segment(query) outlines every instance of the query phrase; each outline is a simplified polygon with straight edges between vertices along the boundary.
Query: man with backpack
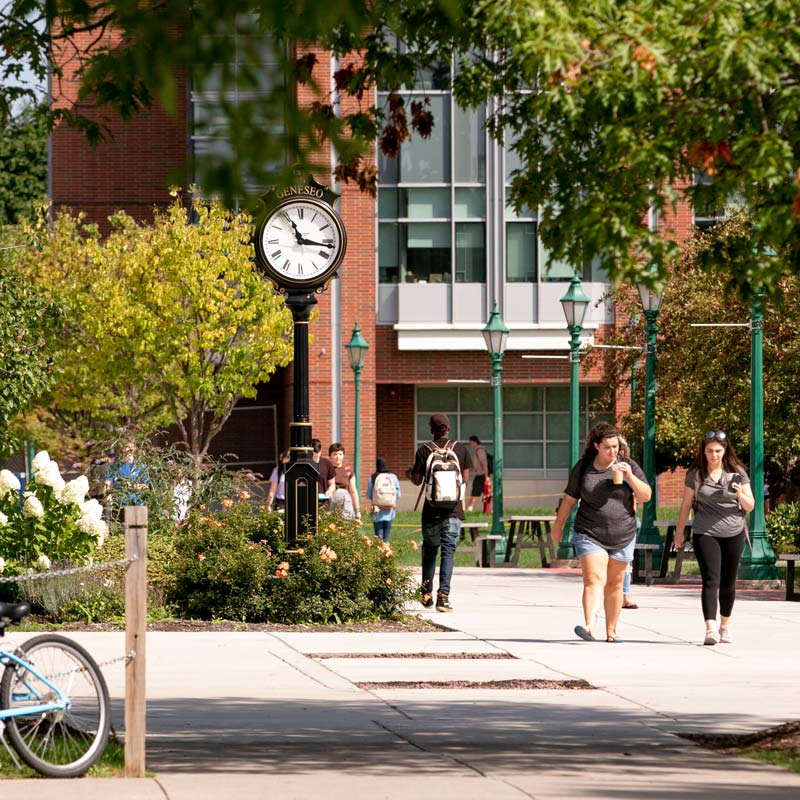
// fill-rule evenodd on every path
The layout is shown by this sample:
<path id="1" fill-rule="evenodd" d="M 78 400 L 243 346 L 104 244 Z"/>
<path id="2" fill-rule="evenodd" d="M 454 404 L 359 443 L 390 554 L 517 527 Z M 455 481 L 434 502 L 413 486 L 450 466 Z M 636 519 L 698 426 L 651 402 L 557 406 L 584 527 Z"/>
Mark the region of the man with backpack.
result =
<path id="1" fill-rule="evenodd" d="M 414 464 L 407 474 L 414 485 L 423 485 L 419 495 L 426 494 L 421 519 L 423 543 L 422 548 L 422 578 L 420 598 L 424 608 L 434 607 L 433 588 L 437 557 L 441 550 L 439 570 L 439 587 L 435 604 L 437 611 L 448 612 L 453 610 L 449 600 L 455 552 L 464 515 L 464 497 L 472 461 L 468 448 L 458 441 L 449 438 L 450 422 L 446 414 L 438 413 L 431 416 L 429 422 L 432 440 L 421 445 L 416 452 Z"/>

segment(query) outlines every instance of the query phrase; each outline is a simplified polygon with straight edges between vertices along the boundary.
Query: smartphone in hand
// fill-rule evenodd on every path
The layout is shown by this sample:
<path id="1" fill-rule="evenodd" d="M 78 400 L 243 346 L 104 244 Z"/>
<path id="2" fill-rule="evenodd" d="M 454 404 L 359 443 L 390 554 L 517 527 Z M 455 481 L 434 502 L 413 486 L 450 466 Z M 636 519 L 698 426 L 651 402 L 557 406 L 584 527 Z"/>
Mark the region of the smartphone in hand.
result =
<path id="1" fill-rule="evenodd" d="M 736 474 L 733 474 L 729 481 L 728 490 L 732 493 L 736 494 L 735 485 L 742 483 L 742 479 L 740 475 Z"/>

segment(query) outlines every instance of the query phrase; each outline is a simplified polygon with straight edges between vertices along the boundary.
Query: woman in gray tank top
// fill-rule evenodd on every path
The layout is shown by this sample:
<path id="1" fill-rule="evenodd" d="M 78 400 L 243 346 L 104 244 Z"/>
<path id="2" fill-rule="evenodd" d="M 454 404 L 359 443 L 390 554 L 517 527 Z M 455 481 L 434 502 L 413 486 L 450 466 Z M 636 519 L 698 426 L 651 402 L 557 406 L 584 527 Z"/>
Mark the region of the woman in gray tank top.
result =
<path id="1" fill-rule="evenodd" d="M 706 629 L 704 640 L 705 646 L 731 642 L 729 623 L 735 598 L 735 584 L 739 565 L 746 538 L 746 513 L 753 510 L 755 502 L 746 470 L 737 457 L 724 431 L 712 430 L 705 433 L 692 467 L 686 474 L 683 499 L 678 518 L 675 537 L 675 548 L 682 548 L 685 540 L 685 527 L 690 510 L 694 509 L 692 543 L 702 577 L 702 606 Z M 719 625 L 716 619 L 719 610 Z"/>

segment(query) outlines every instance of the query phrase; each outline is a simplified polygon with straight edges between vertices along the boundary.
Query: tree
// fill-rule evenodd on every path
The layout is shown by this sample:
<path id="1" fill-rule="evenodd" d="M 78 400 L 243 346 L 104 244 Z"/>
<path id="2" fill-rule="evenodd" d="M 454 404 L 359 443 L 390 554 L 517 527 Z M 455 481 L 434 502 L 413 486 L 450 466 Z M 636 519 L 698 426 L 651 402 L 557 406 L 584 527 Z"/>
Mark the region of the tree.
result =
<path id="1" fill-rule="evenodd" d="M 41 107 L 27 106 L 16 116 L 7 121 L 0 132 L 0 225 L 13 225 L 25 217 L 30 217 L 34 212 L 35 203 L 44 199 L 47 194 L 47 140 L 48 134 L 45 110 Z"/>
<path id="2" fill-rule="evenodd" d="M 731 326 L 747 324 L 752 312 L 729 282 L 729 267 L 746 248 L 752 228 L 748 219 L 740 215 L 717 227 L 713 235 L 702 235 L 689 242 L 681 260 L 672 266 L 659 317 L 656 419 L 656 460 L 659 471 L 689 465 L 696 454 L 699 439 L 708 429 L 723 429 L 746 462 L 750 431 L 750 336 L 748 328 Z M 796 390 L 800 361 L 800 277 L 785 271 L 777 281 L 777 291 L 764 306 L 764 444 L 768 481 L 775 494 L 797 490 L 797 454 L 800 450 L 800 400 Z M 606 384 L 618 388 L 630 385 L 633 361 L 642 355 L 633 349 L 592 352 L 590 359 L 602 358 L 607 370 Z M 609 342 L 620 345 L 641 346 L 645 341 L 642 326 L 619 326 Z M 640 385 L 630 411 L 621 422 L 627 430 L 643 431 L 643 405 Z M 638 301 L 629 290 L 614 295 L 618 313 L 628 317 L 638 312 Z M 697 323 L 725 324 L 731 327 L 690 327 Z"/>
<path id="3" fill-rule="evenodd" d="M 18 266 L 21 255 L 31 244 L 21 236 L 18 229 L 7 227 L 0 229 L 0 455 L 8 455 L 20 445 L 20 434 L 17 424 L 21 417 L 49 388 L 54 378 L 52 365 L 46 342 L 49 337 L 56 335 L 60 328 L 62 316 L 59 306 L 33 287 Z"/>
<path id="4" fill-rule="evenodd" d="M 495 137 L 507 136 L 523 162 L 512 179 L 512 201 L 541 210 L 539 231 L 552 257 L 578 264 L 596 258 L 615 283 L 640 277 L 653 284 L 662 282 L 680 247 L 668 230 L 653 231 L 644 223 L 651 208 L 662 214 L 681 199 L 723 203 L 735 196 L 755 215 L 748 262 L 740 262 L 731 279 L 742 288 L 752 283 L 773 291 L 784 266 L 800 272 L 800 91 L 800 25 L 793 0 L 606 0 L 521 2 L 514 0 L 357 0 L 344 4 L 312 0 L 243 0 L 142 3 L 118 0 L 98 6 L 75 0 L 52 4 L 39 0 L 16 0 L 16 14 L 0 26 L 0 43 L 16 56 L 29 51 L 39 68 L 55 61 L 57 86 L 60 67 L 52 52 L 63 52 L 80 65 L 81 101 L 112 106 L 126 119 L 157 100 L 168 109 L 175 107 L 175 75 L 188 74 L 199 91 L 218 78 L 222 88 L 263 86 L 265 73 L 275 79 L 269 98 L 221 107 L 232 152 L 202 178 L 206 189 L 222 188 L 226 198 L 246 193 L 245 170 L 259 183 L 290 179 L 289 173 L 264 167 L 279 151 L 289 151 L 307 168 L 325 136 L 339 148 L 339 176 L 375 191 L 374 167 L 358 159 L 379 139 L 382 150 L 392 156 L 413 129 L 423 136 L 435 122 L 427 109 L 424 89 L 408 106 L 399 91 L 423 68 L 456 58 L 454 92 L 462 105 L 494 102 L 488 124 Z M 334 81 L 346 104 L 332 104 L 325 78 L 314 75 L 315 57 L 310 43 L 329 48 L 341 58 Z M 247 47 L 240 70 L 227 63 L 233 35 L 250 42 L 267 31 L 281 47 L 266 59 L 258 46 Z M 99 138 L 104 128 L 97 116 L 61 109 L 54 113 Z M 316 88 L 319 100 L 306 109 L 294 102 L 293 88 L 304 81 Z M 387 108 L 375 108 L 370 97 L 378 85 L 390 92 Z"/>
<path id="5" fill-rule="evenodd" d="M 190 215 L 177 197 L 166 212 L 158 214 L 152 224 L 139 224 L 123 212 L 111 216 L 112 232 L 103 240 L 95 227 L 82 225 L 81 218 L 61 212 L 50 227 L 43 218 L 32 232 L 41 242 L 38 251 L 28 260 L 28 268 L 42 291 L 48 288 L 66 305 L 66 333 L 52 342 L 60 375 L 44 406 L 52 412 L 57 424 L 85 438 L 106 438 L 120 427 L 153 433 L 169 423 L 175 425 L 188 452 L 199 467 L 210 445 L 240 398 L 255 396 L 256 386 L 292 359 L 291 317 L 282 300 L 258 274 L 252 260 L 252 225 L 248 215 L 228 212 L 217 202 L 193 201 Z"/>

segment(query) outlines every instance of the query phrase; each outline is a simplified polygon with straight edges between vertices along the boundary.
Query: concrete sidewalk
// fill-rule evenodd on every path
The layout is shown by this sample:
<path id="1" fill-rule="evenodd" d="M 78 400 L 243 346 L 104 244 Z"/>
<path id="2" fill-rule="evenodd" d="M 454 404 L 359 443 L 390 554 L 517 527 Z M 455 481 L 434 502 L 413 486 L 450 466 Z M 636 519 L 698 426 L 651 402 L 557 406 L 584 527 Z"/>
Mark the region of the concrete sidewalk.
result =
<path id="1" fill-rule="evenodd" d="M 756 592 L 741 594 L 733 615 L 735 644 L 703 647 L 699 587 L 635 587 L 639 610 L 624 611 L 619 629 L 623 644 L 583 643 L 571 631 L 581 621 L 579 574 L 547 570 L 457 569 L 453 585 L 453 614 L 418 611 L 450 630 L 415 633 L 153 633 L 148 635 L 148 768 L 155 776 L 141 780 L 4 781 L 3 799 L 70 800 L 204 800 L 208 798 L 400 798 L 422 794 L 443 800 L 481 798 L 723 798 L 733 800 L 800 798 L 800 775 L 744 758 L 716 755 L 675 735 L 687 732 L 748 732 L 800 718 L 797 655 L 800 650 L 800 604 L 764 599 Z M 514 679 L 586 679 L 595 689 L 357 688 L 356 682 L 483 680 Z M 101 662 L 119 656 L 124 648 L 123 634 L 75 634 Z M 115 727 L 122 727 L 123 670 L 117 662 L 104 668 L 114 700 Z M 461 658 L 430 658 L 422 654 L 461 654 Z"/>

